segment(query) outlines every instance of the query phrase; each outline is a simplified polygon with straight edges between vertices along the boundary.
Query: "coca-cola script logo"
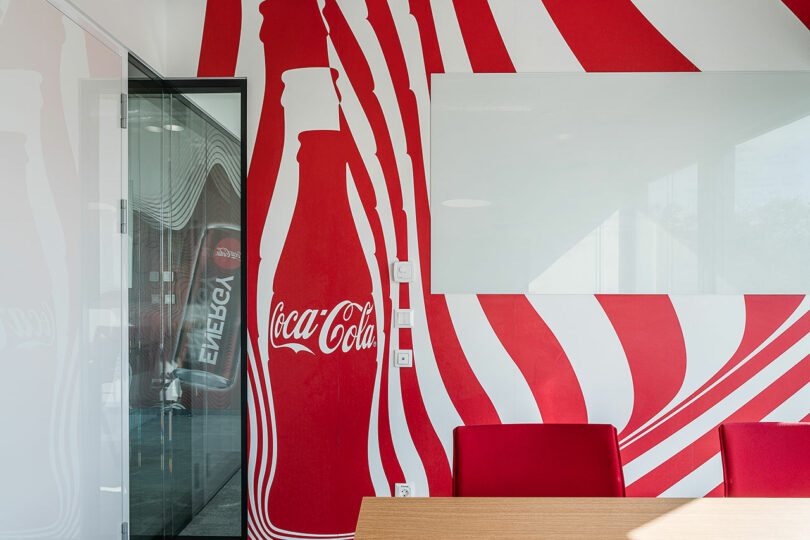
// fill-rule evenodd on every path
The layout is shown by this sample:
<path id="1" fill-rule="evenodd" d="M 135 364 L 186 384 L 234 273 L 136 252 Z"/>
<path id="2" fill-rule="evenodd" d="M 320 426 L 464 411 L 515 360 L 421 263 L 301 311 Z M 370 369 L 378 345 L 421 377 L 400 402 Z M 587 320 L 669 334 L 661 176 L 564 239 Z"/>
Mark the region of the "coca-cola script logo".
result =
<path id="1" fill-rule="evenodd" d="M 376 346 L 375 326 L 369 323 L 373 310 L 373 304 L 369 302 L 363 305 L 346 300 L 339 303 L 330 310 L 306 309 L 300 312 L 296 310 L 285 312 L 284 302 L 279 302 L 273 310 L 270 328 L 270 343 L 275 348 L 289 348 L 296 352 L 304 351 L 315 355 L 311 347 L 315 348 L 316 343 L 304 344 L 317 333 L 317 346 L 323 354 L 330 354 L 339 349 L 344 353 L 354 350 L 360 351 Z"/>
<path id="2" fill-rule="evenodd" d="M 219 267 L 224 269 L 231 270 L 240 266 L 241 262 L 241 248 L 239 240 L 232 238 L 224 238 L 216 244 L 214 251 L 214 260 Z"/>

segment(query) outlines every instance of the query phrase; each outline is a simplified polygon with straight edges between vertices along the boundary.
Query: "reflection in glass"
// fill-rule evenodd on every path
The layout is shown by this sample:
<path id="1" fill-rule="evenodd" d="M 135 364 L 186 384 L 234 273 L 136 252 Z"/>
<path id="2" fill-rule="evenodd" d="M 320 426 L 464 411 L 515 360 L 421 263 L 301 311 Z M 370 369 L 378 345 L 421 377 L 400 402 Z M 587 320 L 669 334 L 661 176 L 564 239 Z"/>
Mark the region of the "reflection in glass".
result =
<path id="1" fill-rule="evenodd" d="M 49 538 L 94 540 L 119 536 L 125 490 L 122 467 L 122 319 L 122 238 L 120 231 L 122 132 L 120 126 L 121 56 L 45 0 L 0 0 L 0 199 L 0 395 L 0 538 Z"/>
<path id="2" fill-rule="evenodd" d="M 753 294 L 796 293 L 810 291 L 810 232 L 810 72 L 725 73 L 451 74 L 434 77 L 431 124 L 432 292 L 461 293 L 749 293 Z M 489 200 L 486 206 L 466 207 L 448 203 L 459 200 Z"/>
<path id="3" fill-rule="evenodd" d="M 241 141 L 187 96 L 153 90 L 130 94 L 130 179 L 132 266 L 130 296 L 130 358 L 132 386 L 130 390 L 130 434 L 131 532 L 137 536 L 240 536 L 241 528 L 241 361 Z M 232 114 L 239 119 L 240 95 L 235 93 L 218 100 L 233 106 Z"/>

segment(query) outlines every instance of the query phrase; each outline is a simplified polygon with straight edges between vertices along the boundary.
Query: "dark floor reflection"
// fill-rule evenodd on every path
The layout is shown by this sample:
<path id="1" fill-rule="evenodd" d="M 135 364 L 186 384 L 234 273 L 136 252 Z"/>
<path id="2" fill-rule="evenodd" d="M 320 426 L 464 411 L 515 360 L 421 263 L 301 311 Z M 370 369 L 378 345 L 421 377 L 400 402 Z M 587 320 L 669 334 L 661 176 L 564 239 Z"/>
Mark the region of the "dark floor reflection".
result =
<path id="1" fill-rule="evenodd" d="M 221 536 L 239 536 L 241 529 L 241 470 L 238 470 L 205 507 L 192 519 L 191 523 L 180 532 L 179 536 L 186 537 Z"/>

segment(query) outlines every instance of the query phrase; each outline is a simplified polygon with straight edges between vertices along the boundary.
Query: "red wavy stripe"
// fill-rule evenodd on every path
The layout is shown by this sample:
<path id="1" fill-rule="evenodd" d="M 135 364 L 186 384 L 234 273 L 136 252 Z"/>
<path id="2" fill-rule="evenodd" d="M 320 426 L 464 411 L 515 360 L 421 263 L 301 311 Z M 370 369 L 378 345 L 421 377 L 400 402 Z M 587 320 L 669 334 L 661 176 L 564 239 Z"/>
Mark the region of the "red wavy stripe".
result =
<path id="1" fill-rule="evenodd" d="M 443 296 L 430 294 L 430 217 L 418 112 L 415 96 L 410 89 L 410 80 L 401 46 L 390 13 L 385 5 L 377 3 L 369 6 L 369 20 L 380 42 L 397 98 L 405 132 L 407 148 L 413 167 L 417 233 L 425 308 L 434 355 L 442 378 L 451 400 L 465 423 L 498 423 L 499 419 L 491 402 L 469 366 L 460 346 Z M 427 71 L 442 67 L 429 6 L 422 6 L 418 16 L 430 20 L 417 21 L 418 26 L 432 29 L 433 40 L 422 37 L 422 45 Z"/>
<path id="2" fill-rule="evenodd" d="M 693 443 L 628 487 L 628 495 L 637 496 L 657 496 L 681 479 L 690 472 L 710 459 L 720 451 L 718 429 L 720 424 L 731 422 L 753 422 L 760 421 L 781 404 L 797 392 L 810 381 L 810 355 L 808 355 L 753 398 L 742 404 L 739 409 L 717 424 Z"/>
<path id="3" fill-rule="evenodd" d="M 323 12 L 330 29 L 330 36 L 352 86 L 371 127 L 377 148 L 376 155 L 382 168 L 391 207 L 397 245 L 396 255 L 399 260 L 407 260 L 407 238 L 406 233 L 407 225 L 400 185 L 400 181 L 393 148 L 382 109 L 374 91 L 374 83 L 370 68 L 361 48 L 351 30 L 335 0 L 327 0 Z"/>
<path id="4" fill-rule="evenodd" d="M 724 495 L 724 485 L 722 482 L 719 484 L 708 493 L 707 492 L 706 497 L 723 497 Z"/>
<path id="5" fill-rule="evenodd" d="M 617 71 L 699 71 L 696 67 L 670 43 L 660 33 L 641 13 L 630 0 L 579 0 L 575 2 L 560 0 L 543 0 L 544 5 L 565 40 L 585 70 L 606 72 Z"/>
<path id="6" fill-rule="evenodd" d="M 408 430 L 424 467 L 429 486 L 429 496 L 450 496 L 452 492 L 452 477 L 449 462 L 436 432 L 427 414 L 415 370 L 411 369 L 400 369 L 400 383 Z M 400 347 L 407 349 L 412 349 L 411 331 L 402 332 Z M 414 355 L 414 363 L 419 362 L 418 358 Z M 422 497 L 428 494 L 420 493 Z"/>
<path id="7" fill-rule="evenodd" d="M 500 423 L 500 419 L 491 401 L 466 360 L 453 326 L 444 296 L 440 295 L 426 295 L 425 300 L 427 319 L 431 334 L 431 342 L 437 365 L 450 398 L 465 425 Z M 423 262 L 423 267 L 430 264 Z M 425 284 L 426 291 L 429 285 Z"/>
<path id="8" fill-rule="evenodd" d="M 633 382 L 634 404 L 630 420 L 620 435 L 631 433 L 658 412 L 674 398 L 683 383 L 686 370 L 686 350 L 681 327 L 669 297 L 664 295 L 598 295 L 597 299 L 611 322 L 626 354 Z"/>
<path id="9" fill-rule="evenodd" d="M 230 77 L 234 76 L 240 40 L 242 11 L 241 2 L 237 0 L 207 0 L 200 54 L 197 73 L 197 77 Z"/>
<path id="10" fill-rule="evenodd" d="M 397 259 L 408 260 L 406 215 L 403 206 L 400 179 L 396 165 L 395 156 L 388 129 L 380 104 L 373 92 L 374 82 L 367 62 L 343 15 L 334 0 L 327 0 L 323 13 L 330 28 L 330 36 L 371 127 L 377 147 L 377 155 L 384 175 L 392 211 L 397 245 Z M 432 482 L 437 482 L 444 476 L 449 476 L 449 467 L 439 440 L 427 415 L 413 370 L 402 370 L 401 386 L 404 411 L 412 439 Z M 409 305 L 408 289 L 404 284 L 400 289 L 400 308 Z M 412 348 L 409 332 L 400 332 L 400 343 L 403 348 Z M 440 469 L 447 466 L 446 474 Z M 442 490 L 440 483 L 435 489 Z M 414 363 L 420 359 L 415 355 Z"/>
<path id="11" fill-rule="evenodd" d="M 783 2 L 796 16 L 809 30 L 810 28 L 810 3 L 806 0 L 782 0 Z"/>
<path id="12" fill-rule="evenodd" d="M 544 422 L 587 422 L 587 414 L 583 395 L 574 371 L 563 349 L 549 328 L 523 295 L 479 295 L 478 299 L 489 322 L 503 346 L 520 370 L 530 387 Z"/>
<path id="13" fill-rule="evenodd" d="M 515 69 L 500 34 L 488 4 L 485 0 L 453 0 L 454 7 L 461 32 L 473 71 L 477 73 L 514 73 Z"/>
<path id="14" fill-rule="evenodd" d="M 352 151 L 349 160 L 349 167 L 370 224 L 375 244 L 375 255 L 381 280 L 384 321 L 384 329 L 391 328 L 392 307 L 389 275 L 382 226 L 376 209 L 377 201 L 370 178 L 352 137 L 351 143 Z M 383 366 L 381 374 L 378 414 L 378 436 L 383 467 L 388 482 L 393 492 L 393 483 L 404 482 L 404 476 L 396 456 L 391 436 L 388 403 L 388 365 L 387 356 L 390 346 L 390 333 L 386 330 L 384 343 L 377 346 L 383 346 Z M 341 129 L 351 137 L 345 118 L 341 111 Z"/>
<path id="15" fill-rule="evenodd" d="M 622 449 L 622 459 L 626 463 L 634 459 L 651 448 L 659 444 L 693 420 L 708 410 L 768 365 L 792 346 L 810 331 L 810 312 L 801 317 L 798 321 L 740 368 L 692 403 L 646 435 Z"/>
<path id="16" fill-rule="evenodd" d="M 804 297 L 800 295 L 749 295 L 745 297 L 746 319 L 744 333 L 738 348 L 726 364 L 706 382 L 680 403 L 684 403 L 689 401 L 709 387 L 748 356 L 783 324 L 799 305 Z M 647 428 L 648 431 L 663 423 L 676 413 L 672 412 L 665 415 L 657 420 Z M 625 430 L 628 434 L 631 430 Z"/>
<path id="17" fill-rule="evenodd" d="M 444 72 L 436 31 L 429 0 L 410 0 L 409 4 L 411 13 L 416 20 L 419 32 L 427 81 L 429 90 L 430 90 L 431 74 Z"/>
<path id="18" fill-rule="evenodd" d="M 368 4 L 368 19 L 381 46 L 387 67 L 392 80 L 406 136 L 407 152 L 411 159 L 415 185 L 425 185 L 418 115 L 416 108 L 415 96 L 410 89 L 410 83 L 402 45 L 399 40 L 392 16 L 387 4 L 379 2 Z M 405 406 L 406 418 L 413 441 L 425 467 L 431 495 L 449 495 L 451 491 L 450 467 L 440 441 L 431 423 L 424 406 L 423 399 L 414 370 L 403 370 L 401 374 L 401 385 Z M 400 290 L 401 307 L 410 307 L 410 287 L 403 283 Z M 400 345 L 404 348 L 412 348 L 412 331 L 403 329 L 400 333 Z M 413 362 L 419 362 L 419 358 L 415 356 Z"/>

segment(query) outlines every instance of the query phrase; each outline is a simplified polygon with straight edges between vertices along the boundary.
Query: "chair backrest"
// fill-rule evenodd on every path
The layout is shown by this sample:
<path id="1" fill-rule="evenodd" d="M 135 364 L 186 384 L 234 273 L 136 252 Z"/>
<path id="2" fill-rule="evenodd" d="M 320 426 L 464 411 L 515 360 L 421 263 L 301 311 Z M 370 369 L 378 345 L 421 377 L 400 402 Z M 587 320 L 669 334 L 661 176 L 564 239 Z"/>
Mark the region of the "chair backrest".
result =
<path id="1" fill-rule="evenodd" d="M 482 425 L 457 427 L 454 432 L 454 496 L 477 497 L 566 497 L 579 496 L 588 497 L 625 496 L 625 490 L 616 431 L 610 424 L 512 424 L 508 425 Z"/>
<path id="2" fill-rule="evenodd" d="M 761 422 L 757 423 L 731 423 L 721 425 L 719 429 L 724 478 L 724 488 L 726 497 L 810 497 L 810 423 L 788 423 Z"/>

